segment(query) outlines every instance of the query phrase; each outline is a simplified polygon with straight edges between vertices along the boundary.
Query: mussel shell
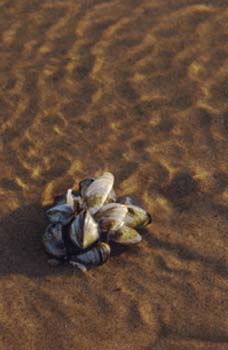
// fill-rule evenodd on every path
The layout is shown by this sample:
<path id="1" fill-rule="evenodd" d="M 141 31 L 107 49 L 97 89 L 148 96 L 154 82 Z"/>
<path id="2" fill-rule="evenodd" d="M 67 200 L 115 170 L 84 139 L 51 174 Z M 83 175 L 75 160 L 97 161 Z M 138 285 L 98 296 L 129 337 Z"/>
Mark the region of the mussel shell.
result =
<path id="1" fill-rule="evenodd" d="M 62 204 L 67 204 L 67 202 L 69 199 L 69 195 L 70 195 L 74 198 L 79 195 L 79 191 L 71 190 L 73 189 L 68 189 L 66 193 L 57 195 L 54 197 L 54 201 L 53 206 L 59 205 Z M 68 195 L 68 199 L 67 197 Z"/>
<path id="2" fill-rule="evenodd" d="M 79 182 L 79 192 L 81 197 L 83 198 L 85 197 L 85 193 L 87 189 L 92 182 L 94 182 L 95 178 L 96 177 L 88 177 Z"/>
<path id="3" fill-rule="evenodd" d="M 102 264 L 107 261 L 110 256 L 111 252 L 111 249 L 109 244 L 105 242 L 100 242 L 96 248 L 99 250 L 100 254 L 101 260 L 100 264 Z"/>
<path id="4" fill-rule="evenodd" d="M 113 203 L 116 202 L 117 198 L 117 196 L 114 190 L 112 189 L 109 194 L 105 202 L 103 203 L 105 204 L 109 203 Z"/>
<path id="5" fill-rule="evenodd" d="M 138 206 L 134 205 L 127 205 L 128 212 L 124 220 L 125 224 L 126 225 L 130 227 L 137 228 L 141 228 L 151 223 L 152 222 L 152 218 L 151 215 L 142 208 Z"/>
<path id="6" fill-rule="evenodd" d="M 142 239 L 142 236 L 134 229 L 125 225 L 124 225 L 117 231 L 109 232 L 107 236 L 108 241 L 110 241 L 121 244 L 126 245 L 135 244 L 139 243 Z"/>
<path id="7" fill-rule="evenodd" d="M 59 259 L 65 257 L 67 253 L 66 250 L 63 239 L 62 234 L 62 225 L 59 223 L 49 224 L 45 231 L 42 241 L 45 249 L 47 253 L 51 256 Z"/>
<path id="8" fill-rule="evenodd" d="M 66 205 L 69 205 L 73 210 L 75 214 L 79 213 L 84 207 L 84 205 L 82 197 L 79 195 L 77 195 L 73 194 L 72 189 L 68 189 L 66 196 Z"/>
<path id="9" fill-rule="evenodd" d="M 99 242 L 95 247 L 81 254 L 74 256 L 71 257 L 70 261 L 73 262 L 80 263 L 86 265 L 98 265 L 102 264 L 106 261 L 107 261 L 110 255 L 111 251 L 109 244 L 108 244 L 104 242 Z"/>
<path id="10" fill-rule="evenodd" d="M 81 196 L 76 196 L 73 198 L 74 204 L 74 210 L 75 214 L 77 214 L 82 210 L 85 208 L 85 202 L 84 204 L 83 200 Z"/>
<path id="11" fill-rule="evenodd" d="M 77 246 L 82 249 L 85 249 L 91 245 L 99 239 L 99 232 L 98 225 L 88 210 L 82 210 L 76 217 L 72 222 L 70 227 L 70 231 L 69 233 L 71 241 Z"/>
<path id="12" fill-rule="evenodd" d="M 87 206 L 90 210 L 91 213 L 94 214 L 102 207 L 111 191 L 114 183 L 114 175 L 106 171 L 103 175 L 95 179 L 88 187 L 85 192 L 85 200 L 87 204 Z"/>
<path id="13" fill-rule="evenodd" d="M 74 208 L 74 197 L 72 193 L 72 189 L 68 189 L 67 191 L 66 198 L 66 205 L 70 206 L 70 208 L 71 206 L 73 210 Z"/>
<path id="14" fill-rule="evenodd" d="M 72 219 L 74 214 L 74 210 L 73 209 L 70 205 L 63 204 L 59 204 L 47 210 L 47 212 L 46 212 L 51 223 L 57 223 L 59 222 L 64 225 L 68 224 Z"/>
<path id="15" fill-rule="evenodd" d="M 124 224 L 124 220 L 128 210 L 126 206 L 119 203 L 110 203 L 106 204 L 102 207 L 100 209 L 94 216 L 96 220 L 99 224 L 100 230 L 103 232 L 113 231 L 117 230 Z"/>

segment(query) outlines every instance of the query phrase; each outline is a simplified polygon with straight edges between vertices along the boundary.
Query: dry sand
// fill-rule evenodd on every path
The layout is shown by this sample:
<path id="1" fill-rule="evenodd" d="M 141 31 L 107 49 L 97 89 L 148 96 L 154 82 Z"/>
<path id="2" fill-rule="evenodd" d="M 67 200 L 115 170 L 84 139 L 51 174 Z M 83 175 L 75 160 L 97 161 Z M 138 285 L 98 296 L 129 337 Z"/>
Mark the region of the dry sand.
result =
<path id="1" fill-rule="evenodd" d="M 227 141 L 228 85 L 227 46 L 228 14 L 226 0 L 128 0 L 124 1 L 74 0 L 2 0 L 0 4 L 1 53 L 0 58 L 1 141 L 0 204 L 1 208 L 0 245 L 0 350 L 52 349 L 81 350 L 95 349 L 120 350 L 228 350 L 228 259 L 227 240 L 228 194 Z M 43 207 L 50 202 L 53 196 L 72 186 L 77 187 L 79 181 L 87 175 L 98 175 L 105 169 L 116 175 L 116 191 L 120 194 L 134 194 L 153 216 L 154 222 L 143 235 L 143 240 L 140 245 L 115 254 L 105 265 L 83 274 L 70 266 L 50 268 L 41 245 L 41 236 L 46 223 Z"/>

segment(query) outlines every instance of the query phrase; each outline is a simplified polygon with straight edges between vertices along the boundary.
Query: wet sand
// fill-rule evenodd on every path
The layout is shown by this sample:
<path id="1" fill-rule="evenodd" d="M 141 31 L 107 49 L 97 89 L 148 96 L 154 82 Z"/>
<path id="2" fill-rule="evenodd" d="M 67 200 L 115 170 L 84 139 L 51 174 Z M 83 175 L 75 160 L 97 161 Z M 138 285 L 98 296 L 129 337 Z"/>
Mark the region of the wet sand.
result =
<path id="1" fill-rule="evenodd" d="M 82 1 L 2 0 L 0 6 L 1 55 L 0 60 L 0 125 L 1 141 L 0 204 L 1 210 L 0 243 L 0 350 L 52 349 L 163 350 L 228 350 L 228 251 L 227 247 L 228 191 L 227 143 L 228 85 L 228 10 L 226 0 L 197 1 L 189 0 Z M 70 266 L 50 268 L 41 244 L 41 236 L 46 224 L 44 208 L 54 196 L 72 186 L 76 188 L 83 177 L 101 174 L 105 169 L 113 172 L 116 178 L 115 189 L 119 195 L 134 194 L 153 217 L 154 221 L 143 234 L 143 240 L 140 245 L 114 255 L 107 263 L 84 274 Z"/>

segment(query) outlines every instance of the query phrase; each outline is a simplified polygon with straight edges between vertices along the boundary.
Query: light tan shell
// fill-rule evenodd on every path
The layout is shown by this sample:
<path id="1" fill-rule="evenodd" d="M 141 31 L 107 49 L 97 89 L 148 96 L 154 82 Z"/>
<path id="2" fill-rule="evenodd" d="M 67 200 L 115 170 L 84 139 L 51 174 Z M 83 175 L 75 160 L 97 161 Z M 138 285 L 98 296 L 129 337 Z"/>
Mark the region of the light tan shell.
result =
<path id="1" fill-rule="evenodd" d="M 111 173 L 107 172 L 106 172 L 101 176 L 99 177 L 89 185 L 85 192 L 85 200 L 87 204 L 87 206 L 90 210 L 91 214 L 94 214 L 102 207 L 106 200 L 109 194 L 112 189 L 114 182 L 114 177 Z"/>
<path id="2" fill-rule="evenodd" d="M 110 231 L 115 231 L 119 229 L 124 223 L 124 219 L 128 211 L 127 207 L 126 206 L 119 203 L 108 203 L 101 207 L 99 211 L 95 214 L 95 218 L 99 224 L 101 231 L 106 232 L 112 230 Z"/>
<path id="3" fill-rule="evenodd" d="M 117 243 L 126 245 L 135 244 L 139 243 L 142 239 L 141 235 L 134 229 L 125 225 L 118 230 L 119 231 L 109 232 L 108 235 L 108 241 L 112 241 Z"/>
<path id="4" fill-rule="evenodd" d="M 151 218 L 150 214 L 140 207 L 139 206 L 128 204 L 130 205 L 127 205 L 128 212 L 124 220 L 126 226 L 128 226 L 134 228 L 141 228 L 145 226 L 151 222 Z"/>

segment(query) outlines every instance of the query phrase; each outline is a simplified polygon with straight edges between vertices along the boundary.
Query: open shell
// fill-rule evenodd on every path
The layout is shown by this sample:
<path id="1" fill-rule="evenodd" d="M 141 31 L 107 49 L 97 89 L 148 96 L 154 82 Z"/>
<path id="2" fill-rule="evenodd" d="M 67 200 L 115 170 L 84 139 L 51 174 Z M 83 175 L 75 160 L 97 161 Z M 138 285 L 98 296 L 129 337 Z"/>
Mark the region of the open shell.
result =
<path id="1" fill-rule="evenodd" d="M 124 219 L 128 211 L 127 207 L 124 205 L 117 203 L 107 203 L 109 204 L 105 204 L 95 215 L 95 218 L 98 223 L 100 228 L 102 232 L 115 231 L 119 229 L 124 223 Z"/>

